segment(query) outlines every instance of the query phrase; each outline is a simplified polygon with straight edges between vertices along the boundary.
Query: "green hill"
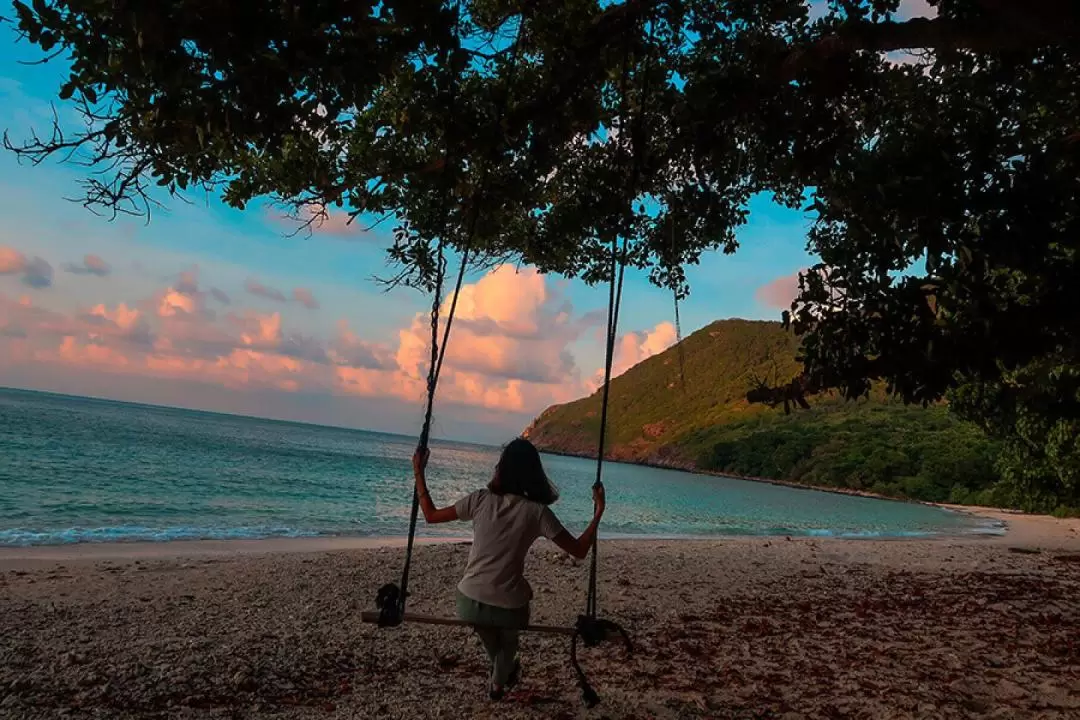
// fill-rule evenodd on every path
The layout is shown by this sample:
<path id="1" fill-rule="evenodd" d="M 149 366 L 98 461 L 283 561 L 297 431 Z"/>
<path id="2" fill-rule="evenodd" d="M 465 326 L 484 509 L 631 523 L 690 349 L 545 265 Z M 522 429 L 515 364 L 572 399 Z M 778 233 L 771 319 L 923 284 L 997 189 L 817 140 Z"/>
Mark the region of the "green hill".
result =
<path id="1" fill-rule="evenodd" d="M 996 445 L 974 426 L 954 418 L 943 405 L 926 408 L 904 405 L 877 392 L 864 401 L 848 402 L 836 397 L 814 397 L 811 409 L 791 412 L 747 403 L 745 394 L 758 380 L 785 381 L 797 374 L 796 340 L 776 322 L 723 320 L 701 329 L 663 353 L 647 359 L 612 381 L 607 441 L 612 459 L 625 461 L 863 491 L 923 500 L 994 504 Z M 588 397 L 546 409 L 524 432 L 543 451 L 595 457 L 601 395 L 599 391 Z"/>

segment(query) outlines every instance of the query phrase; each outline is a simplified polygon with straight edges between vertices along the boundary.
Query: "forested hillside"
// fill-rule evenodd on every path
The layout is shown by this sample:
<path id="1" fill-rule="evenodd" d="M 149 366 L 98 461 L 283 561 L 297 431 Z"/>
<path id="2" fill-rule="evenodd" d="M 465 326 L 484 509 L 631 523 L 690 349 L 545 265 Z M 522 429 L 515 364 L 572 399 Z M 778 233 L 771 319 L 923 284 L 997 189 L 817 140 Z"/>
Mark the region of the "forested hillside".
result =
<path id="1" fill-rule="evenodd" d="M 952 417 L 944 405 L 928 407 L 906 406 L 877 392 L 868 399 L 851 403 L 835 397 L 815 397 L 811 409 L 791 412 L 746 403 L 745 394 L 758 380 L 783 381 L 797 373 L 795 338 L 775 322 L 726 320 L 713 323 L 684 339 L 682 343 L 637 365 L 612 381 L 608 437 L 611 457 L 620 460 L 695 469 L 865 491 L 932 501 L 1009 504 L 1008 499 L 993 490 L 998 478 L 993 465 L 999 448 L 976 427 Z M 600 392 L 583 399 L 546 409 L 525 432 L 544 451 L 594 456 L 599 424 Z"/>

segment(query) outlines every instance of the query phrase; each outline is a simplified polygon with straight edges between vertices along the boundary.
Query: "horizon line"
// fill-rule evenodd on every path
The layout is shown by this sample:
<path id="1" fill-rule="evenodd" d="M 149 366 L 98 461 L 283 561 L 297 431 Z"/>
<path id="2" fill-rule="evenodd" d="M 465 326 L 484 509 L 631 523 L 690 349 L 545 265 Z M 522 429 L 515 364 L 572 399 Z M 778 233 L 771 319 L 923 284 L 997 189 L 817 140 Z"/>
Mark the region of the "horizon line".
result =
<path id="1" fill-rule="evenodd" d="M 412 434 L 407 434 L 359 427 L 299 420 L 289 420 L 265 416 L 164 404 L 138 401 L 122 400 L 105 396 L 91 395 L 83 395 L 47 390 L 0 385 L 0 392 L 12 392 L 45 395 L 61 398 L 113 403 L 144 408 L 180 411 L 235 418 L 327 429 L 369 433 L 404 438 L 412 438 Z M 442 443 L 473 445 L 486 448 L 495 448 L 499 446 L 473 440 L 457 440 L 432 436 L 432 440 Z"/>

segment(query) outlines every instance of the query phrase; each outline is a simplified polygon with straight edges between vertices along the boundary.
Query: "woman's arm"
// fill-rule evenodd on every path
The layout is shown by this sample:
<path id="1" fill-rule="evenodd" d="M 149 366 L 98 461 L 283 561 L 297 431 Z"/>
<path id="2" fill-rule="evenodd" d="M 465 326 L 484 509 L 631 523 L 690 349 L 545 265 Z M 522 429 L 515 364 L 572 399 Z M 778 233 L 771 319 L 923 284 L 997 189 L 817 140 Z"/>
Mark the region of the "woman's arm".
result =
<path id="1" fill-rule="evenodd" d="M 599 524 L 605 508 L 605 498 L 603 484 L 594 487 L 593 495 L 594 499 L 594 516 L 588 527 L 578 538 L 574 538 L 572 534 L 565 530 L 556 535 L 552 540 L 559 547 L 569 554 L 577 558 L 582 559 L 588 555 L 597 532 Z"/>
<path id="2" fill-rule="evenodd" d="M 418 449 L 413 457 L 413 464 L 416 490 L 419 497 L 419 503 L 425 519 L 428 524 L 436 524 L 458 520 L 457 508 L 453 505 L 443 508 L 436 508 L 427 489 L 425 473 L 429 454 L 427 449 Z"/>

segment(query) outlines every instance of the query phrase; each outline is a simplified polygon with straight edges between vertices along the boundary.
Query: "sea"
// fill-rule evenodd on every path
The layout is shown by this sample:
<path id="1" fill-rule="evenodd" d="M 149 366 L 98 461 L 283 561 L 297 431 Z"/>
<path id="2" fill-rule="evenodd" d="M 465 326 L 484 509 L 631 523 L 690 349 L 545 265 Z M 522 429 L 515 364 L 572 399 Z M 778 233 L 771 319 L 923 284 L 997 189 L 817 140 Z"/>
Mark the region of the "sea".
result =
<path id="1" fill-rule="evenodd" d="M 412 490 L 411 457 L 417 439 L 400 435 L 0 388 L 0 546 L 20 546 L 184 540 L 338 536 L 394 538 L 407 535 Z M 999 527 L 971 516 L 920 504 L 883 500 L 618 463 L 605 463 L 603 478 L 609 500 L 600 535 L 610 537 L 815 536 L 849 538 L 891 538 L 999 532 Z M 428 485 L 437 504 L 447 504 L 489 482 L 500 448 L 460 442 L 433 441 Z M 591 460 L 545 454 L 543 463 L 562 495 L 552 508 L 569 529 L 581 532 L 592 514 L 591 489 L 597 465 Z M 421 522 L 419 536 L 468 537 L 469 528 L 459 522 L 427 527 Z"/>

